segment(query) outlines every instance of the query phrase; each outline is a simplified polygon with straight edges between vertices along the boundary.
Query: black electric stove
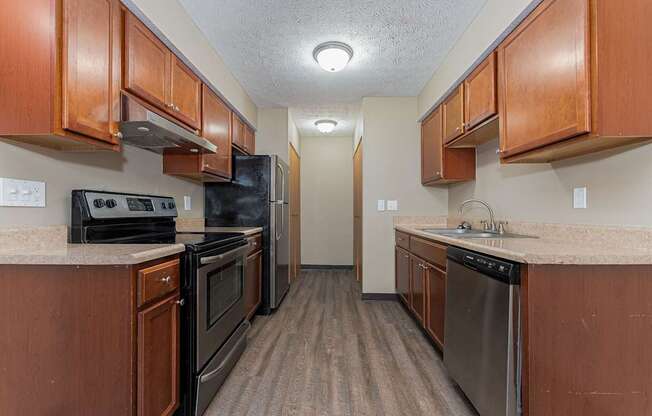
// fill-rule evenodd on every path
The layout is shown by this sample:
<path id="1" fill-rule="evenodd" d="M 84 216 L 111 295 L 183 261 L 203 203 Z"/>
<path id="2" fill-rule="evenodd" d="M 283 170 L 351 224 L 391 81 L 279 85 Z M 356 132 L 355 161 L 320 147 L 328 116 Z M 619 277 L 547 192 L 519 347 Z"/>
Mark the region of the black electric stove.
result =
<path id="1" fill-rule="evenodd" d="M 246 347 L 246 337 L 250 324 L 245 318 L 244 295 L 245 268 L 249 245 L 243 233 L 215 233 L 191 232 L 177 233 L 175 219 L 178 215 L 174 198 L 160 196 L 127 194 L 101 191 L 75 190 L 72 194 L 72 207 L 70 241 L 74 243 L 111 244 L 183 244 L 187 248 L 181 256 L 181 297 L 180 320 L 181 325 L 180 406 L 175 415 L 191 416 L 202 415 Z"/>

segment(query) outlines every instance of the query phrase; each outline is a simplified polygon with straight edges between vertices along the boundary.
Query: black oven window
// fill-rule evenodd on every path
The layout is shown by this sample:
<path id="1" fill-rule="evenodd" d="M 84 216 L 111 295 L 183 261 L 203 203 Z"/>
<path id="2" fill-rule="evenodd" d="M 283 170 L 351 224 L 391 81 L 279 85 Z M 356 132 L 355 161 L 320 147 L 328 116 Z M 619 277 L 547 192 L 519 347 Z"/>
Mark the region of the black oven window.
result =
<path id="1" fill-rule="evenodd" d="M 207 280 L 208 284 L 207 297 L 207 328 L 211 328 L 243 295 L 243 283 L 241 277 L 241 271 L 242 265 L 240 260 L 235 260 L 207 274 Z"/>

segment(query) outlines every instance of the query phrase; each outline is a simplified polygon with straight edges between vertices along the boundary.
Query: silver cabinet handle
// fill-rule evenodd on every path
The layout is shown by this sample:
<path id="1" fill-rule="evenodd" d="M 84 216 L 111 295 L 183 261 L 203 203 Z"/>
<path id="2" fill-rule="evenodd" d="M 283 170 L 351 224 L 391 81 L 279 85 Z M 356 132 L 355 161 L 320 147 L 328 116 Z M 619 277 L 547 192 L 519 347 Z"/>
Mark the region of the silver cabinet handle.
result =
<path id="1" fill-rule="evenodd" d="M 165 276 L 167 277 L 161 278 L 161 280 L 162 282 L 168 284 L 170 283 L 172 279 L 171 276 Z"/>
<path id="2" fill-rule="evenodd" d="M 174 107 L 175 111 L 180 112 L 180 108 L 177 106 Z"/>
<path id="3" fill-rule="evenodd" d="M 176 301 L 175 300 L 175 304 L 179 304 L 177 305 L 182 306 L 185 304 L 185 299 L 180 299 Z"/>
<path id="4" fill-rule="evenodd" d="M 123 138 L 123 134 L 119 131 L 115 133 L 112 136 L 118 139 L 122 139 Z"/>
<path id="5" fill-rule="evenodd" d="M 173 109 L 174 108 L 174 104 L 170 103 L 165 105 L 167 106 L 165 107 Z"/>

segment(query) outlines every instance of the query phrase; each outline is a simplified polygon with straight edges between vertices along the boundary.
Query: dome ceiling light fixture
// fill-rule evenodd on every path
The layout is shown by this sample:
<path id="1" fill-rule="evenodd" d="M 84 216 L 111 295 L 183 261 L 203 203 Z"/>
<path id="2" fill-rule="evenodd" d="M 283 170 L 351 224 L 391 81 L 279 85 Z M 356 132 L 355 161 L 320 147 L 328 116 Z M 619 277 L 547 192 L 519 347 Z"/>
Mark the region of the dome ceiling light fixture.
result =
<path id="1" fill-rule="evenodd" d="M 319 120 L 314 123 L 318 130 L 322 133 L 330 133 L 334 130 L 338 123 L 336 121 L 332 120 L 322 119 L 324 120 Z"/>
<path id="2" fill-rule="evenodd" d="M 318 64 L 325 70 L 329 72 L 337 72 L 345 68 L 352 58 L 353 56 L 353 49 L 348 45 L 344 43 L 335 41 L 331 41 L 320 44 L 313 50 L 313 57 Z"/>

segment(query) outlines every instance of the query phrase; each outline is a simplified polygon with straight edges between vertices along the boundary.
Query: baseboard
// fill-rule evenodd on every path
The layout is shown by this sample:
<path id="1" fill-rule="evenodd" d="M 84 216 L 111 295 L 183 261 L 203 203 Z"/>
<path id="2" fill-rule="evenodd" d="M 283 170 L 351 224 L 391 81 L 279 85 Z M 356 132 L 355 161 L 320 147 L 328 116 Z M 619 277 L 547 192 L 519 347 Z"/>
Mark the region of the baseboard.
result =
<path id="1" fill-rule="evenodd" d="M 320 265 L 306 264 L 302 264 L 301 267 L 302 270 L 326 270 L 330 269 L 335 270 L 353 270 L 353 266 L 351 265 Z"/>
<path id="2" fill-rule="evenodd" d="M 362 300 L 381 301 L 398 301 L 398 296 L 397 294 L 389 293 L 362 293 L 361 298 Z"/>

